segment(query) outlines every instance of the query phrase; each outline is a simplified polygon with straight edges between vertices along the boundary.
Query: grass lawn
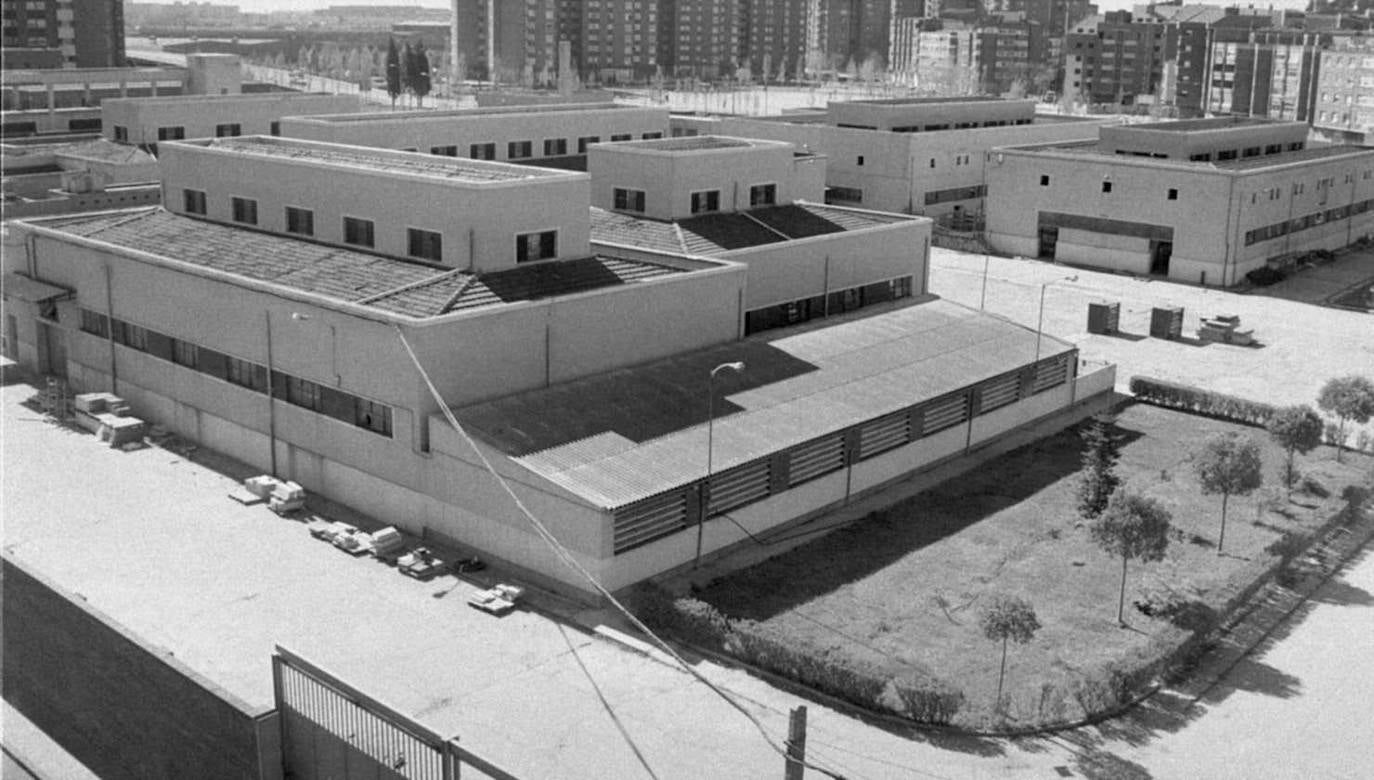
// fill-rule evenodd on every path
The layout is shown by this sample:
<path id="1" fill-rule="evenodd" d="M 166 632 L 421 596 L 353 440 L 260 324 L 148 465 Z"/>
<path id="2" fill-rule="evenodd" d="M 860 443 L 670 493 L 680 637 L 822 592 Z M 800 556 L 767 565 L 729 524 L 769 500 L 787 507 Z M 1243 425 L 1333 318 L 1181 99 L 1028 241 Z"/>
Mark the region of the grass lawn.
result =
<path id="1" fill-rule="evenodd" d="M 879 515 L 710 584 L 697 595 L 731 618 L 752 619 L 830 659 L 877 667 L 893 678 L 920 668 L 963 690 L 967 701 L 956 723 L 986 723 L 994 700 L 1001 649 L 978 630 L 978 608 L 1000 592 L 1031 601 L 1043 627 L 1029 644 L 1010 646 L 1006 680 L 1007 716 L 1013 723 L 1049 722 L 1082 716 L 1084 707 L 1072 694 L 1076 681 L 1108 664 L 1163 651 L 1188 636 L 1165 619 L 1145 616 L 1131 604 L 1151 593 L 1169 593 L 1219 609 L 1272 558 L 1265 549 L 1285 532 L 1314 529 L 1346 505 L 1339 495 L 1344 485 L 1372 483 L 1374 458 L 1347 452 L 1341 464 L 1330 447 L 1299 457 L 1298 468 L 1330 492 L 1324 497 L 1306 491 L 1286 500 L 1281 485 L 1282 452 L 1261 430 L 1136 403 L 1123 409 L 1116 423 L 1124 444 L 1117 472 L 1127 487 L 1159 500 L 1171 511 L 1177 532 L 1162 563 L 1130 564 L 1126 596 L 1128 629 L 1116 624 L 1121 563 L 1095 547 L 1075 508 L 1081 444 L 1074 428 L 992 461 L 977 470 L 896 505 Z M 1188 454 L 1207 435 L 1225 430 L 1255 436 L 1263 448 L 1265 487 L 1250 497 L 1231 498 L 1223 556 L 1214 548 L 1220 524 L 1220 497 L 1201 495 Z"/>

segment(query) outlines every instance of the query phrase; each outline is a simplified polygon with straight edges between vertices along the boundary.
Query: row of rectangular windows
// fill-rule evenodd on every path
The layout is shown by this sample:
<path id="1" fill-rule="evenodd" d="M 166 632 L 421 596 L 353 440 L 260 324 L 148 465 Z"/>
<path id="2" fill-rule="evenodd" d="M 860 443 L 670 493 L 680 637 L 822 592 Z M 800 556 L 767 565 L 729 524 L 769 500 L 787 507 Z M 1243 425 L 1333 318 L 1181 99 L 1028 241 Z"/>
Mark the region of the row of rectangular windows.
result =
<path id="1" fill-rule="evenodd" d="M 186 138 L 185 126 L 162 126 L 157 129 L 157 141 L 182 140 Z M 216 125 L 215 137 L 234 137 L 242 135 L 242 127 L 240 123 L 225 123 Z M 113 125 L 114 141 L 120 143 L 130 143 L 128 126 Z M 280 135 L 280 123 L 274 120 L 270 125 L 270 134 L 274 136 Z"/>
<path id="2" fill-rule="evenodd" d="M 1348 218 L 1374 209 L 1374 198 L 1292 219 L 1247 231 L 1244 242 L 1246 246 L 1284 236 L 1331 222 Z"/>
<path id="3" fill-rule="evenodd" d="M 260 393 L 268 392 L 267 367 L 209 349 L 81 307 L 81 330 L 91 335 L 110 339 L 121 345 Z M 272 394 L 275 398 L 388 437 L 392 437 L 392 411 L 389 406 L 273 370 L 271 377 Z"/>
<path id="4" fill-rule="evenodd" d="M 556 256 L 556 231 L 545 231 L 537 233 L 516 235 L 516 248 L 517 262 L 552 258 Z M 442 263 L 442 237 L 439 232 L 416 228 L 407 228 L 407 252 L 410 257 Z M 344 244 L 369 248 L 375 247 L 375 223 L 370 220 L 346 216 L 342 218 Z M 288 205 L 285 209 L 286 232 L 307 237 L 314 237 L 313 210 Z M 257 200 L 231 195 L 231 217 L 234 222 L 254 226 L 258 224 Z M 206 191 L 183 189 L 183 204 L 185 213 L 204 216 L 208 213 L 208 200 Z"/>
<path id="5" fill-rule="evenodd" d="M 507 142 L 507 160 L 534 158 L 533 141 L 520 140 Z M 482 160 L 495 160 L 497 146 L 494 142 L 470 144 L 468 152 L 468 158 Z M 567 156 L 569 147 L 568 139 L 557 138 L 543 140 L 543 157 Z M 430 153 L 435 155 L 457 157 L 459 150 L 458 145 L 438 145 L 430 147 Z M 586 136 L 577 139 L 577 154 L 586 154 L 590 145 L 601 142 L 601 136 Z M 614 134 L 609 137 L 611 142 L 633 141 L 633 134 Z M 658 139 L 663 137 L 663 132 L 648 132 L 641 135 L 644 140 Z"/>
<path id="6" fill-rule="evenodd" d="M 613 209 L 625 211 L 644 212 L 646 208 L 646 193 L 642 190 L 626 188 L 613 188 Z M 719 211 L 720 191 L 715 190 L 691 192 L 690 207 L 693 214 Z M 776 184 L 765 184 L 750 186 L 750 208 L 776 205 Z"/>
<path id="7" fill-rule="evenodd" d="M 859 424 L 754 461 L 712 474 L 709 479 L 643 500 L 615 512 L 612 551 L 617 555 L 677 532 L 705 519 L 767 498 L 856 463 L 877 456 L 1073 381 L 1073 353 L 1055 356 L 928 401 Z"/>
<path id="8" fill-rule="evenodd" d="M 745 331 L 747 335 L 770 329 L 797 324 L 825 316 L 832 316 L 887 301 L 910 297 L 913 289 L 913 277 L 908 276 L 890 280 L 831 292 L 826 296 L 814 296 L 749 311 L 745 314 Z"/>

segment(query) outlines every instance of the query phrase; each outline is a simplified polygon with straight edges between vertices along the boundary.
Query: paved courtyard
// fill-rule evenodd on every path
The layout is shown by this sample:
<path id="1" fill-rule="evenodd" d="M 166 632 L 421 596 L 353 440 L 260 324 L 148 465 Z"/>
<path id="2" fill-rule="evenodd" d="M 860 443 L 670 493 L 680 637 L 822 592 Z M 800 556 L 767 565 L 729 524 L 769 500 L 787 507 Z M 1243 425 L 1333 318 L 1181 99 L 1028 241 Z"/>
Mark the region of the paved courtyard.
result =
<path id="1" fill-rule="evenodd" d="M 985 310 L 1035 328 L 1040 315 L 1041 285 L 1045 283 L 1043 320 L 1045 332 L 1077 344 L 1083 358 L 1116 362 L 1118 389 L 1124 391 L 1133 375 L 1150 376 L 1278 404 L 1314 403 L 1317 393 L 1328 378 L 1353 373 L 1374 374 L 1374 315 L 1251 294 L 1247 295 L 1059 265 L 1038 260 L 992 257 L 988 261 Z M 937 248 L 932 250 L 930 284 L 932 292 L 965 305 L 979 307 L 985 256 Z M 1242 330 L 1253 329 L 1257 347 L 1199 343 L 1195 338 L 1200 319 L 1221 314 L 1240 315 Z M 1184 306 L 1184 342 L 1147 338 L 1152 307 Z M 1096 301 L 1119 301 L 1121 334 L 1110 336 L 1087 333 L 1087 304 Z"/>

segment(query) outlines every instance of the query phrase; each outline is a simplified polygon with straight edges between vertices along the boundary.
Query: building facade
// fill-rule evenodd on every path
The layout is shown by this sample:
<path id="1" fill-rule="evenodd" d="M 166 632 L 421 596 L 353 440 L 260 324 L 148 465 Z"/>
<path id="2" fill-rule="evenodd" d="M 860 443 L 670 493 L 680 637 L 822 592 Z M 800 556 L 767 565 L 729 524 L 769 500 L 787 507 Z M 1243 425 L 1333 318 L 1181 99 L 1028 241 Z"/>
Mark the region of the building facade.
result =
<path id="1" fill-rule="evenodd" d="M 975 214 L 983 210 L 985 158 L 993 148 L 1010 144 L 1059 141 L 1093 138 L 1099 125 L 1117 121 L 1036 116 L 1034 101 L 985 98 L 920 98 L 908 99 L 832 102 L 825 111 L 776 117 L 673 118 L 674 127 L 735 136 L 786 141 L 827 157 L 827 203 L 934 217 L 959 213 Z"/>
<path id="2" fill-rule="evenodd" d="M 667 110 L 603 103 L 578 103 L 562 105 L 521 105 L 435 111 L 387 112 L 286 118 L 280 122 L 283 136 L 342 144 L 425 152 L 442 156 L 578 167 L 584 163 L 589 146 L 597 143 L 660 138 L 669 130 Z"/>
<path id="3" fill-rule="evenodd" d="M 319 114 L 338 115 L 360 111 L 362 106 L 356 96 L 282 92 L 278 93 L 130 98 L 107 100 L 101 106 L 101 125 L 104 136 L 113 142 L 154 149 L 160 141 L 248 135 L 280 135 L 283 117 Z"/>
<path id="4" fill-rule="evenodd" d="M 123 0 L 3 0 L 0 10 L 3 20 L 3 48 L 51 50 L 60 52 L 61 68 L 109 68 L 125 66 Z"/>
<path id="5" fill-rule="evenodd" d="M 1102 128 L 1099 141 L 997 149 L 988 166 L 987 241 L 1000 252 L 1226 288 L 1242 281 L 1249 272 L 1315 249 L 1338 249 L 1374 232 L 1374 150 L 1358 147 L 1306 147 L 1307 124 L 1242 118 L 1220 118 Z"/>
<path id="6" fill-rule="evenodd" d="M 1319 52 L 1318 76 L 1313 91 L 1315 97 L 1314 106 L 1310 117 L 1313 128 L 1329 137 L 1347 143 L 1368 144 L 1374 132 L 1374 47 L 1350 41 L 1344 41 L 1333 48 Z"/>

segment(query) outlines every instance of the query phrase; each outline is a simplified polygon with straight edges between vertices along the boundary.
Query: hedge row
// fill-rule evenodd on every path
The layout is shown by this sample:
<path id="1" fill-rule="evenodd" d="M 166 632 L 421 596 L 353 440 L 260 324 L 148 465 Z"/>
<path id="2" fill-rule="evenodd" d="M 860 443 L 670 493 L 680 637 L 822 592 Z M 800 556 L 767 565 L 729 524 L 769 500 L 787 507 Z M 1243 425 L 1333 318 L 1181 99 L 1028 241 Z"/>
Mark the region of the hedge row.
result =
<path id="1" fill-rule="evenodd" d="M 1138 400 L 1160 406 L 1188 411 L 1249 425 L 1265 426 L 1277 409 L 1273 405 L 1249 400 L 1204 389 L 1164 381 L 1147 377 L 1133 376 L 1130 382 L 1130 390 Z"/>
<path id="2" fill-rule="evenodd" d="M 654 629 L 666 631 L 689 643 L 728 654 L 744 662 L 795 681 L 820 692 L 872 710 L 887 712 L 928 724 L 949 724 L 964 704 L 964 693 L 917 667 L 894 679 L 876 664 L 852 657 L 836 657 L 800 642 L 779 628 L 751 620 L 728 618 L 712 605 L 691 597 L 676 598 L 656 585 L 646 584 L 639 588 L 637 600 L 641 618 Z"/>

